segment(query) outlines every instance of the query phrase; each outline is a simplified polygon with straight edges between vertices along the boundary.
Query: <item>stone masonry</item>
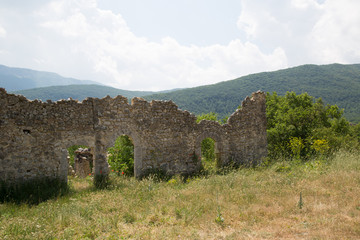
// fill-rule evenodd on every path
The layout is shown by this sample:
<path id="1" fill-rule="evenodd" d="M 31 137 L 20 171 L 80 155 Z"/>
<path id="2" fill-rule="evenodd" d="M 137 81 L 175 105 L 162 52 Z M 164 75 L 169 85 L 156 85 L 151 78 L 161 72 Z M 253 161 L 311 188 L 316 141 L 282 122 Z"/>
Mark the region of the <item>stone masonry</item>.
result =
<path id="1" fill-rule="evenodd" d="M 67 156 L 67 148 L 73 145 L 84 145 L 90 147 L 94 158 L 94 175 L 108 174 L 107 149 L 114 145 L 116 138 L 122 135 L 127 135 L 132 139 L 134 146 L 134 154 L 135 176 L 140 177 L 150 169 L 161 169 L 170 174 L 191 174 L 201 169 L 201 144 L 202 140 L 209 137 L 215 140 L 218 165 L 224 165 L 234 162 L 240 164 L 255 164 L 267 155 L 265 100 L 265 94 L 261 92 L 253 93 L 251 98 L 247 97 L 242 103 L 242 107 L 232 114 L 229 118 L 227 124 L 221 125 L 216 122 L 204 120 L 196 124 L 196 117 L 187 111 L 182 111 L 171 101 L 154 101 L 148 102 L 140 98 L 134 98 L 129 105 L 127 98 L 120 96 L 113 98 L 108 96 L 102 99 L 88 98 L 81 102 L 73 100 L 50 101 L 42 102 L 37 100 L 29 101 L 25 97 L 7 93 L 4 89 L 0 88 L 0 180 L 9 182 L 13 182 L 42 177 L 50 177 L 59 178 L 67 181 L 68 165 Z"/>

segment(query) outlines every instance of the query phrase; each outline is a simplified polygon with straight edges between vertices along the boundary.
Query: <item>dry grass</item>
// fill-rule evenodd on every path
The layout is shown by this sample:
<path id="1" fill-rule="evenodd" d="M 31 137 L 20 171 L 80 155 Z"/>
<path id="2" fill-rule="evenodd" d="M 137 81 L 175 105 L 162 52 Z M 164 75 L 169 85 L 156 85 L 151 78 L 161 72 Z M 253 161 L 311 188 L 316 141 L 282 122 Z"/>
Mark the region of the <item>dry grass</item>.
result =
<path id="1" fill-rule="evenodd" d="M 278 163 L 266 168 L 252 169 L 241 169 L 223 176 L 215 175 L 205 178 L 191 179 L 186 185 L 177 178 L 168 182 L 155 182 L 150 179 L 141 181 L 120 177 L 113 177 L 113 187 L 107 190 L 94 190 L 89 178 L 84 180 L 70 179 L 73 191 L 70 195 L 55 200 L 51 200 L 32 207 L 26 205 L 0 204 L 0 239 L 360 239 L 360 154 L 340 153 L 334 159 L 323 161 L 319 160 L 303 164 Z M 298 205 L 300 192 L 304 202 L 301 210 Z M 225 221 L 215 221 L 220 213 Z"/>

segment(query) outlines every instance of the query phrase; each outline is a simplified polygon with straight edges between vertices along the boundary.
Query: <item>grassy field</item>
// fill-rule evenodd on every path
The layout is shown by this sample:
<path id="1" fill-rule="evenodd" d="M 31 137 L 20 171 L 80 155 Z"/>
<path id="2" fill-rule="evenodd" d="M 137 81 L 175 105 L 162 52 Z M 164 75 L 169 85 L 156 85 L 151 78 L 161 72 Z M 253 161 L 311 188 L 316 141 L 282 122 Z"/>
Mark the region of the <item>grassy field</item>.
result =
<path id="1" fill-rule="evenodd" d="M 110 188 L 105 190 L 94 190 L 91 178 L 81 179 L 73 178 L 69 179 L 72 189 L 69 195 L 33 206 L 9 204 L 0 204 L 0 239 L 360 239 L 360 154 L 340 152 L 333 158 L 324 160 L 320 159 L 305 163 L 296 163 L 280 162 L 267 167 L 252 169 L 240 169 L 224 175 L 213 175 L 206 177 L 189 179 L 186 183 L 182 183 L 178 177 L 166 182 L 157 182 L 150 179 L 139 181 L 131 178 L 111 176 L 113 182 Z"/>

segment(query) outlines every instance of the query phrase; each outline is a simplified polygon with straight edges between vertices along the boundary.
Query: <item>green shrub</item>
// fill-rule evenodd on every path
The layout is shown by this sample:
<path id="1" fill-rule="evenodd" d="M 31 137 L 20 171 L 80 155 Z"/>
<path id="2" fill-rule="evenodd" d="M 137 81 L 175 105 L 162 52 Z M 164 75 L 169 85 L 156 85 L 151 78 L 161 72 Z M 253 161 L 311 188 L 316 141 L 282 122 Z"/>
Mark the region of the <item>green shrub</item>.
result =
<path id="1" fill-rule="evenodd" d="M 285 96 L 278 96 L 275 91 L 272 95 L 267 92 L 267 99 L 266 106 L 268 147 L 269 157 L 275 159 L 279 158 L 308 159 L 316 155 L 326 155 L 332 153 L 345 146 L 349 146 L 353 145 L 355 138 L 350 136 L 351 134 L 356 135 L 350 126 L 349 122 L 343 117 L 343 110 L 334 105 L 325 105 L 321 99 L 316 99 L 306 93 L 297 95 L 293 92 L 287 92 Z"/>
<path id="2" fill-rule="evenodd" d="M 360 144 L 360 123 L 359 123 L 356 125 L 350 126 L 350 135 L 357 139 Z"/>

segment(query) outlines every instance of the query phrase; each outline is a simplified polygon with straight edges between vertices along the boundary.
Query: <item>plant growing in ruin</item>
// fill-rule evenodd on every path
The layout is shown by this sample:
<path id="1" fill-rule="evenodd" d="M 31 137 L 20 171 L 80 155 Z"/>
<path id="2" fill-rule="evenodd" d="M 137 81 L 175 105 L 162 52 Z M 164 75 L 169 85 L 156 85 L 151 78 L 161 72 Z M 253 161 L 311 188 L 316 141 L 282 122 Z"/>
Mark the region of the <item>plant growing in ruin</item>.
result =
<path id="1" fill-rule="evenodd" d="M 108 157 L 108 162 L 112 170 L 117 171 L 120 173 L 123 173 L 129 176 L 133 176 L 134 174 L 134 146 L 131 141 L 131 140 L 128 136 L 124 135 L 118 138 L 115 142 L 115 146 L 108 149 L 109 156 Z"/>

